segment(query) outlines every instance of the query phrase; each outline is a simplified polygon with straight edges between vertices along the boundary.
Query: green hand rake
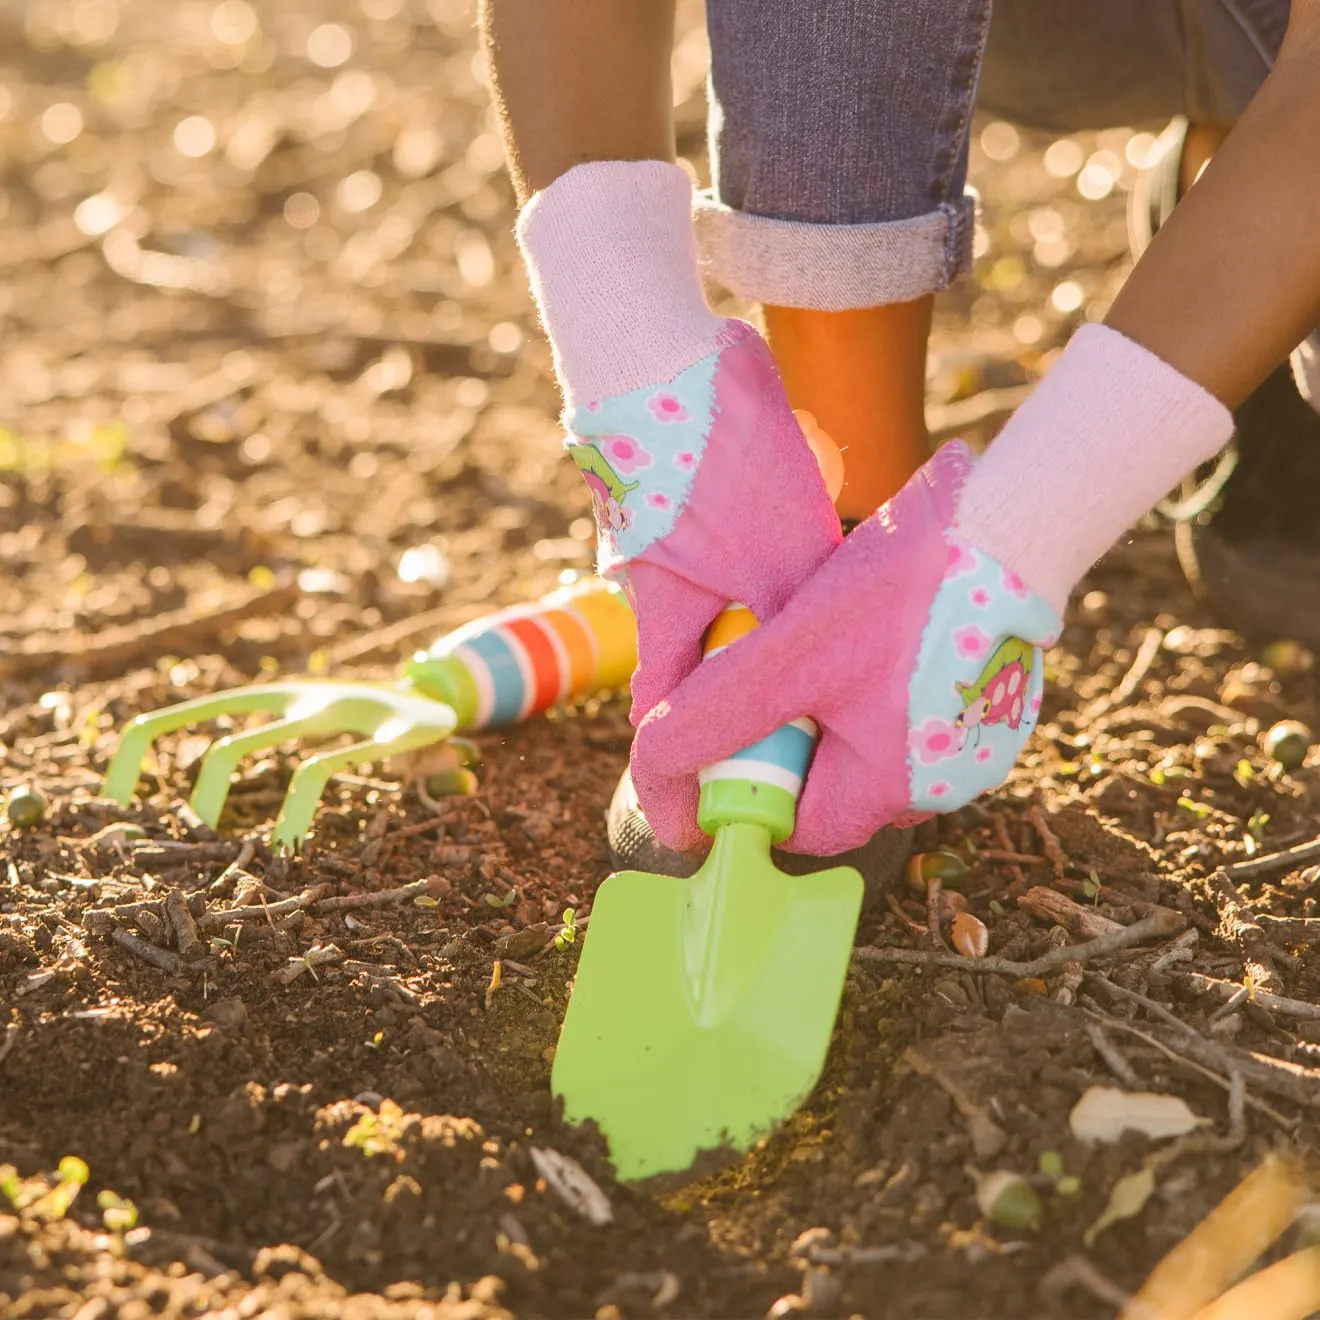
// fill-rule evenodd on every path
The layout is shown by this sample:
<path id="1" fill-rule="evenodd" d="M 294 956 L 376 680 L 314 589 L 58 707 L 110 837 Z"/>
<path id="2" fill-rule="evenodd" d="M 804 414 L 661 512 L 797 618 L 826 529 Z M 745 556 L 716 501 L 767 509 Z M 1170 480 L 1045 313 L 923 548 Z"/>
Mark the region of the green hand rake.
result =
<path id="1" fill-rule="evenodd" d="M 307 834 L 326 783 L 337 772 L 440 744 L 457 732 L 507 726 L 562 701 L 627 684 L 636 662 L 635 628 L 627 602 L 618 588 L 589 578 L 533 604 L 501 611 L 449 634 L 407 663 L 400 681 L 390 684 L 307 679 L 249 686 L 182 703 L 134 719 L 125 730 L 104 780 L 101 795 L 125 805 L 131 801 L 145 760 L 156 738 L 186 726 L 222 717 L 268 714 L 280 717 L 251 730 L 222 737 L 206 752 L 189 804 L 212 827 L 218 823 L 238 764 L 245 758 L 290 740 L 355 734 L 359 741 L 305 758 L 295 772 L 273 828 L 273 843 L 296 848 Z"/>

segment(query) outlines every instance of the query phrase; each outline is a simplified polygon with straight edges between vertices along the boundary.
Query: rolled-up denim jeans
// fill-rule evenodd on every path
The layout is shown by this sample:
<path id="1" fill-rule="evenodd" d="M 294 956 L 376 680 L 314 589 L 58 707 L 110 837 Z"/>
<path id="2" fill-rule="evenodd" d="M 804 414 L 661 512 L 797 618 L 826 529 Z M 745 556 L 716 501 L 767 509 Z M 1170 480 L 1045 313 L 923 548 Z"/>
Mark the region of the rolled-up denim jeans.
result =
<path id="1" fill-rule="evenodd" d="M 743 298 L 783 306 L 837 311 L 909 300 L 943 287 L 970 265 L 974 207 L 966 183 L 969 124 L 974 107 L 1029 127 L 1062 132 L 1142 124 L 1184 114 L 1196 122 L 1230 124 L 1238 117 L 1267 74 L 1287 27 L 1289 0 L 994 0 L 885 0 L 706 0 L 712 53 L 710 138 L 714 186 L 697 207 L 698 232 L 710 274 Z"/>

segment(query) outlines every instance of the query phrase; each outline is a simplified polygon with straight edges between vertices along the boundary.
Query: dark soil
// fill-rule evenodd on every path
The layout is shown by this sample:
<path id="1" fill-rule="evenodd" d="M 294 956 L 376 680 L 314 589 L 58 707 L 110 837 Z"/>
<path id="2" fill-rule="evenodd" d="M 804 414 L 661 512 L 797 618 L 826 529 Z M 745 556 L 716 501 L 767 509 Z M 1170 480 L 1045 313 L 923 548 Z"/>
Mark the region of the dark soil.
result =
<path id="1" fill-rule="evenodd" d="M 547 940 L 568 905 L 585 915 L 608 867 L 600 819 L 630 741 L 625 703 L 599 700 L 499 736 L 478 739 L 485 757 L 478 796 L 428 805 L 387 766 L 333 781 L 307 851 L 295 861 L 262 844 L 298 750 L 249 764 L 216 835 L 182 807 L 212 727 L 166 739 L 125 812 L 95 796 L 121 724 L 136 713 L 271 674 L 384 676 L 415 646 L 494 605 L 530 598 L 590 564 L 589 506 L 558 448 L 556 396 L 510 235 L 511 199 L 463 0 L 145 6 L 88 0 L 9 8 L 0 70 L 0 749 L 4 787 L 37 785 L 50 803 L 35 829 L 0 826 L 0 1160 L 35 1189 L 75 1154 L 90 1166 L 90 1182 L 64 1217 L 12 1212 L 0 1196 L 0 1313 L 83 1320 L 224 1313 L 227 1317 L 763 1316 L 779 1298 L 803 1295 L 812 1314 L 919 1317 L 1113 1316 L 1115 1306 L 1049 1272 L 1080 1252 L 1118 1289 L 1132 1290 L 1165 1252 L 1269 1150 L 1306 1147 L 1320 1100 L 1320 1032 L 1250 1001 L 1209 1029 L 1217 1001 L 1196 994 L 1183 973 L 1240 981 L 1263 947 L 1229 926 L 1211 877 L 1221 867 L 1314 838 L 1320 774 L 1271 766 L 1257 738 L 1276 719 L 1318 719 L 1312 658 L 1294 646 L 1263 653 L 1220 630 L 1183 585 L 1170 535 L 1152 523 L 1093 572 L 1050 659 L 1049 704 L 1011 783 L 980 805 L 926 828 L 971 863 L 966 906 L 990 926 L 990 951 L 1030 959 L 1053 946 L 1051 923 L 1031 916 L 1032 886 L 1050 887 L 1122 923 L 1170 907 L 1199 933 L 1184 962 L 1133 950 L 1102 966 L 1225 1048 L 1292 1065 L 1286 1082 L 1252 1080 L 1241 1143 L 1191 1144 L 1138 1217 L 1082 1243 L 1116 1180 L 1139 1167 L 1151 1144 L 1135 1136 L 1097 1152 L 1069 1137 L 1067 1118 L 1092 1084 L 1117 1084 L 1086 1030 L 1088 1006 L 1145 1087 L 1179 1095 L 1227 1134 L 1225 1092 L 1147 1014 L 1088 981 L 1069 1008 L 1063 976 L 1032 982 L 857 961 L 825 1076 L 809 1105 L 749 1158 L 705 1181 L 654 1198 L 617 1184 L 593 1135 L 565 1129 L 551 1107 L 548 1069 L 577 952 Z M 1044 166 L 1047 143 L 979 125 L 972 170 L 987 205 L 975 277 L 944 298 L 932 365 L 932 425 L 985 438 L 1081 317 L 1101 311 L 1125 272 L 1129 128 L 1076 141 L 1117 177 L 1113 193 Z M 178 889 L 199 912 L 299 894 L 360 898 L 425 879 L 421 902 L 313 907 L 298 929 L 272 937 L 260 923 L 164 971 L 107 937 L 114 922 L 95 913 Z M 1035 1173 L 1042 1151 L 1060 1154 L 1081 1190 L 1073 1197 L 1044 1192 L 1045 1219 L 1038 1233 L 996 1229 L 981 1217 L 972 1169 Z M 613 1203 L 613 1221 L 593 1226 L 537 1173 L 532 1147 L 579 1159 Z M 1299 865 L 1241 879 L 1244 909 L 1278 917 L 1314 914 L 1315 874 Z M 1263 933 L 1270 985 L 1279 995 L 1320 1000 L 1320 954 L 1269 924 Z M 682 150 L 702 169 L 700 37 L 686 20 L 679 50 Z M 859 942 L 919 944 L 925 904 L 892 895 L 866 911 Z M 1123 700 L 1107 702 L 1156 629 L 1159 650 Z M 96 1194 L 133 1202 L 137 1225 L 106 1228 Z M 150 905 L 134 927 L 151 952 L 170 944 Z M 314 946 L 334 945 L 343 957 L 282 980 Z M 429 581 L 398 569 L 410 549 L 434 547 Z"/>

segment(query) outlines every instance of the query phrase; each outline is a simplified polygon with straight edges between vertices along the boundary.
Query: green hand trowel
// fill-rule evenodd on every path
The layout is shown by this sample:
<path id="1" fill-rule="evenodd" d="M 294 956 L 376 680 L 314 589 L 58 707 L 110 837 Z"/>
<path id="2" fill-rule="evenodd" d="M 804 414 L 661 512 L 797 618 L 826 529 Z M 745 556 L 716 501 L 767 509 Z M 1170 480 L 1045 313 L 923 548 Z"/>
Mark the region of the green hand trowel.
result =
<path id="1" fill-rule="evenodd" d="M 801 877 L 782 874 L 773 864 L 769 848 L 792 834 L 796 801 L 817 734 L 810 720 L 798 720 L 702 774 L 699 822 L 715 839 L 708 859 L 691 879 L 630 872 L 611 875 L 599 888 L 553 1066 L 552 1085 L 570 1123 L 593 1119 L 602 1130 L 620 1178 L 632 1180 L 688 1169 L 702 1152 L 717 1149 L 745 1151 L 800 1106 L 819 1078 L 840 1001 L 864 890 L 859 872 L 844 866 Z M 733 605 L 712 625 L 706 658 L 756 626 L 749 610 Z"/>

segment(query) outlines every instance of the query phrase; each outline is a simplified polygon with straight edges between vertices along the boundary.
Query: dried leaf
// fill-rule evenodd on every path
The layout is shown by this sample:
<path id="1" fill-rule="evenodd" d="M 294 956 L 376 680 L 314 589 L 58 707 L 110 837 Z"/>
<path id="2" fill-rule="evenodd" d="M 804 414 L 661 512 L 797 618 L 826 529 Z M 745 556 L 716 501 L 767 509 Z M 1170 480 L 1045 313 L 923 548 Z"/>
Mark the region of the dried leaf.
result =
<path id="1" fill-rule="evenodd" d="M 1136 1131 L 1156 1141 L 1183 1135 L 1210 1121 L 1196 1116 L 1179 1097 L 1148 1092 L 1126 1092 L 1115 1088 L 1094 1086 L 1088 1089 L 1074 1106 L 1069 1116 L 1070 1130 L 1077 1139 L 1086 1142 L 1115 1142 L 1127 1131 Z"/>
<path id="2" fill-rule="evenodd" d="M 1155 1190 L 1156 1180 L 1153 1168 L 1143 1166 L 1140 1170 L 1121 1179 L 1113 1186 L 1106 1209 L 1084 1235 L 1084 1243 L 1088 1249 L 1092 1247 L 1099 1234 L 1115 1223 L 1134 1217 L 1140 1213 Z"/>
<path id="3" fill-rule="evenodd" d="M 612 1208 L 605 1194 L 577 1161 L 550 1148 L 532 1147 L 530 1153 L 537 1172 L 564 1201 L 594 1225 L 602 1226 L 611 1222 L 613 1217 Z"/>

